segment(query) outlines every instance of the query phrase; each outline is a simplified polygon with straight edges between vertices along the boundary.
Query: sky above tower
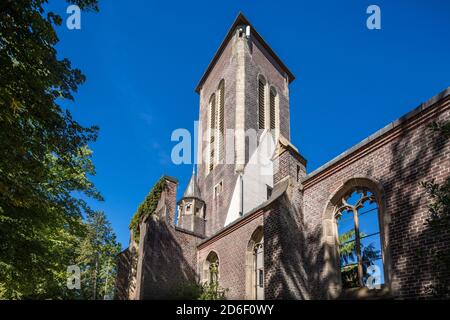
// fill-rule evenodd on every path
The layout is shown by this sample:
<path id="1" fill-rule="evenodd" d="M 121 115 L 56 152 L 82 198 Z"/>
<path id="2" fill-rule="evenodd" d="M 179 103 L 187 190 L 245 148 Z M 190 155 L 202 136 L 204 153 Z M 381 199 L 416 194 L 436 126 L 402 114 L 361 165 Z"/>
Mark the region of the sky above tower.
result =
<path id="1" fill-rule="evenodd" d="M 450 42 L 447 37 L 450 27 L 450 2 L 442 0 L 420 1 L 321 1 L 161 1 L 132 0 L 125 1 L 100 1 L 100 13 L 82 13 L 81 30 L 69 30 L 63 25 L 59 30 L 60 42 L 57 47 L 59 56 L 66 57 L 87 76 L 87 81 L 77 93 L 75 103 L 63 103 L 83 125 L 97 124 L 100 128 L 99 140 L 92 145 L 97 173 L 93 180 L 105 198 L 104 202 L 91 202 L 92 207 L 106 211 L 124 248 L 128 243 L 128 224 L 137 207 L 160 176 L 165 174 L 179 178 L 179 198 L 191 177 L 192 165 L 174 165 L 171 160 L 171 151 L 176 142 L 171 142 L 171 133 L 178 128 L 186 128 L 193 133 L 194 121 L 198 119 L 199 98 L 194 89 L 239 11 L 243 12 L 265 40 L 297 78 L 290 86 L 291 140 L 308 162 L 307 171 L 312 171 L 449 86 L 450 62 Z M 381 8 L 381 30 L 368 30 L 366 8 L 373 3 Z M 60 1 L 51 5 L 65 18 L 67 3 Z"/>

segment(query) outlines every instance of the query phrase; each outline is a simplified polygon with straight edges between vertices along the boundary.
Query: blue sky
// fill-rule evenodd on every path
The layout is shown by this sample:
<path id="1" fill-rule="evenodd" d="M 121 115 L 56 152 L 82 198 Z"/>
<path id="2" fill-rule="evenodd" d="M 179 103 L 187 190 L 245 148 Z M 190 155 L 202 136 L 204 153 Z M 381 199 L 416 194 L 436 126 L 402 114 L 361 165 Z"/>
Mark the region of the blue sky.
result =
<path id="1" fill-rule="evenodd" d="M 308 161 L 308 173 L 323 164 L 450 85 L 450 2 L 445 0 L 411 1 L 264 1 L 150 1 L 146 0 L 100 1 L 100 13 L 82 13 L 82 29 L 69 31 L 64 25 L 57 30 L 61 41 L 57 47 L 60 56 L 69 58 L 88 78 L 76 95 L 76 103 L 64 103 L 72 112 L 75 118 L 85 125 L 96 124 L 100 126 L 100 137 L 92 146 L 97 173 L 93 180 L 105 198 L 105 203 L 91 202 L 92 207 L 106 212 L 123 246 L 128 245 L 128 224 L 137 207 L 160 176 L 166 174 L 179 178 L 180 193 L 186 185 L 193 167 L 171 164 L 170 153 L 174 143 L 169 140 L 175 128 L 193 128 L 193 121 L 197 119 L 199 98 L 194 88 L 237 14 L 242 11 L 268 43 L 298 78 L 290 86 L 291 108 L 291 139 Z M 367 30 L 366 25 L 366 9 L 371 3 L 381 7 L 381 30 Z M 65 17 L 66 3 L 53 1 L 54 8 Z"/>

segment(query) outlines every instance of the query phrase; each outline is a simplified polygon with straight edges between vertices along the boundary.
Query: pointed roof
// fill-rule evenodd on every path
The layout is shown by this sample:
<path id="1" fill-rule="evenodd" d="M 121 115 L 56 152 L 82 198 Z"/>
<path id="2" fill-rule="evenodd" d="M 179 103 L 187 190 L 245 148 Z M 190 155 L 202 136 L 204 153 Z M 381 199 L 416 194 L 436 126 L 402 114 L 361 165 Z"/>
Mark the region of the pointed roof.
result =
<path id="1" fill-rule="evenodd" d="M 256 30 L 253 26 L 243 14 L 244 13 L 240 12 L 239 13 L 228 32 L 207 68 L 199 82 L 195 90 L 198 94 L 199 93 L 203 84 L 206 80 L 221 55 L 225 49 L 226 45 L 232 37 L 236 28 L 241 25 L 245 25 L 250 26 L 251 30 L 251 36 L 255 38 L 265 49 L 273 58 L 276 63 L 280 66 L 282 70 L 286 72 L 290 84 L 295 78 L 295 77 L 292 73 L 264 40 L 261 36 Z"/>
<path id="2" fill-rule="evenodd" d="M 200 189 L 197 182 L 197 178 L 195 174 L 195 172 L 193 172 L 186 189 L 183 195 L 183 198 L 194 198 L 201 199 Z"/>

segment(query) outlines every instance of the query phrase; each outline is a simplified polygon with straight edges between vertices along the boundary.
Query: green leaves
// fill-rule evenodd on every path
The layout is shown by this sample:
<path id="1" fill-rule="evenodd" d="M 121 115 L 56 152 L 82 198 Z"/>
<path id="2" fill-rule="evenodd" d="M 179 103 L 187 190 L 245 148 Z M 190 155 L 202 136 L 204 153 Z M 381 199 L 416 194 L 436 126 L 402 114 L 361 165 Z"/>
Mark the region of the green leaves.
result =
<path id="1" fill-rule="evenodd" d="M 133 240 L 137 243 L 139 243 L 139 223 L 143 217 L 149 215 L 154 214 L 155 211 L 162 192 L 166 185 L 163 176 L 153 187 L 142 203 L 141 203 L 136 212 L 133 216 L 131 221 L 129 227 L 132 231 L 133 236 Z"/>
<path id="2" fill-rule="evenodd" d="M 84 299 L 102 299 L 105 295 L 112 296 L 115 282 L 116 270 L 116 258 L 121 250 L 120 244 L 117 243 L 115 235 L 108 220 L 103 212 L 96 211 L 89 214 L 87 220 L 87 229 L 86 236 L 83 240 L 77 251 L 77 263 L 81 269 L 82 290 L 81 294 Z"/>
<path id="3" fill-rule="evenodd" d="M 21 1 L 3 0 L 0 4 L 0 220 L 0 298 L 66 298 L 69 294 L 65 288 L 67 266 L 74 264 L 80 244 L 85 236 L 86 228 L 81 217 L 92 213 L 84 198 L 88 197 L 101 200 L 101 196 L 90 180 L 90 176 L 96 174 L 91 159 L 92 153 L 88 145 L 97 139 L 98 130 L 96 126 L 84 127 L 74 120 L 68 110 L 64 110 L 59 106 L 60 99 L 74 100 L 74 94 L 86 78 L 79 70 L 72 67 L 68 59 L 58 59 L 54 46 L 59 40 L 54 27 L 62 23 L 61 17 L 51 12 L 45 13 L 43 8 L 44 0 Z M 76 0 L 67 2 L 78 4 L 82 9 L 98 11 L 97 0 Z"/>

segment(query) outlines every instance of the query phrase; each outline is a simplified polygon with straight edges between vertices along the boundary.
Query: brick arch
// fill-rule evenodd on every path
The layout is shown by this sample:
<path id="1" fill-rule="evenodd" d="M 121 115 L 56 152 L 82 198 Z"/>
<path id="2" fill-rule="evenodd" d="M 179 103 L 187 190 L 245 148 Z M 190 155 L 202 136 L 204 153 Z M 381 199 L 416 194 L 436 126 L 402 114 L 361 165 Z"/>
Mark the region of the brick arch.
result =
<path id="1" fill-rule="evenodd" d="M 245 271 L 245 299 L 250 300 L 254 300 L 256 296 L 255 290 L 254 267 L 254 255 L 253 251 L 256 244 L 262 242 L 264 238 L 264 233 L 263 226 L 261 225 L 255 229 L 250 238 L 248 242 L 245 257 L 246 260 L 245 265 L 246 270 Z"/>
<path id="2" fill-rule="evenodd" d="M 328 294 L 330 298 L 336 298 L 342 293 L 342 287 L 340 271 L 340 264 L 338 248 L 338 237 L 337 226 L 334 215 L 335 211 L 340 200 L 344 196 L 354 191 L 359 188 L 365 188 L 372 192 L 377 203 L 380 231 L 380 238 L 382 245 L 382 254 L 384 266 L 384 273 L 387 290 L 390 290 L 391 278 L 391 271 L 389 247 L 389 230 L 390 216 L 386 208 L 386 202 L 384 188 L 380 182 L 371 177 L 363 176 L 356 176 L 341 184 L 329 197 L 322 215 L 323 233 L 323 242 L 325 246 L 325 273 L 329 281 L 328 290 Z"/>

